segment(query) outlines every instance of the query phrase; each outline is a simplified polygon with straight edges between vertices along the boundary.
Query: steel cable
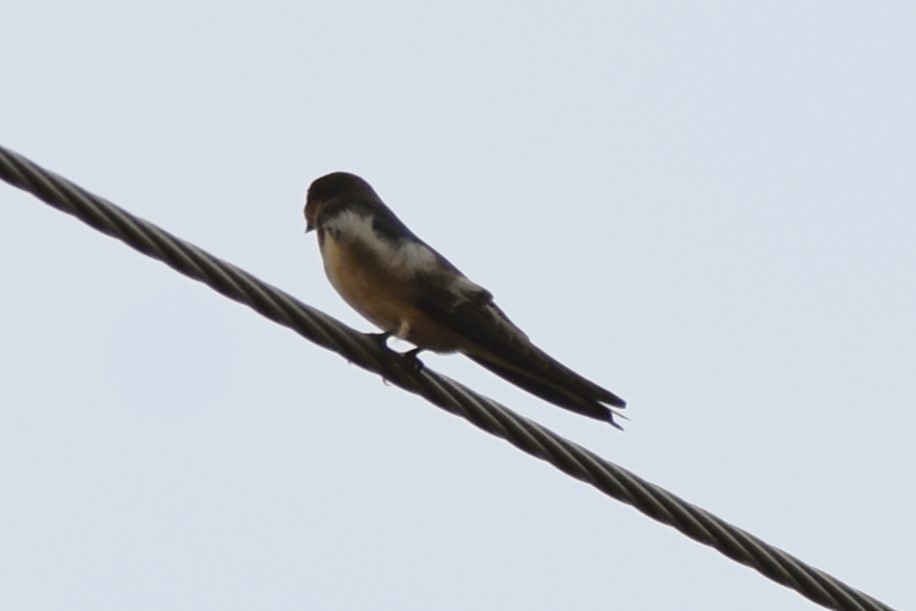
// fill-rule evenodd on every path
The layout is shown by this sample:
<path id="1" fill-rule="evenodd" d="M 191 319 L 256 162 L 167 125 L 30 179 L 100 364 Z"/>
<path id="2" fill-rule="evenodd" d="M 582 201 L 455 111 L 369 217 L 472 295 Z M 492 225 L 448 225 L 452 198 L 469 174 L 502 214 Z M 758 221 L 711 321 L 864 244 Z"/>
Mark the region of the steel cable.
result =
<path id="1" fill-rule="evenodd" d="M 377 339 L 357 331 L 271 285 L 95 195 L 7 149 L 0 147 L 0 178 L 102 232 L 204 284 L 360 366 L 458 416 L 614 498 L 749 567 L 825 607 L 840 610 L 887 610 L 888 606 L 700 508 L 618 466 L 530 420 L 448 378 L 426 368 L 418 369 L 411 361 L 384 347 Z"/>

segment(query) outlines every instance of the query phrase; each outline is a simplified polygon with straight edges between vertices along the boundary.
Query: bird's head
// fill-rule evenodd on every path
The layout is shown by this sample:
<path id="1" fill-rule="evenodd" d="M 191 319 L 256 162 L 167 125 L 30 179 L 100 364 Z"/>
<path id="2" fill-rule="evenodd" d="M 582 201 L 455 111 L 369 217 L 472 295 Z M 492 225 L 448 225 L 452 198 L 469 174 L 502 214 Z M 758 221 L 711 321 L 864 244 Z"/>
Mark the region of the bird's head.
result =
<path id="1" fill-rule="evenodd" d="M 306 221 L 306 233 L 319 227 L 327 220 L 339 213 L 348 203 L 364 201 L 369 198 L 378 198 L 370 185 L 357 175 L 345 172 L 335 172 L 321 177 L 313 181 L 307 191 L 306 202 L 304 213 Z"/>

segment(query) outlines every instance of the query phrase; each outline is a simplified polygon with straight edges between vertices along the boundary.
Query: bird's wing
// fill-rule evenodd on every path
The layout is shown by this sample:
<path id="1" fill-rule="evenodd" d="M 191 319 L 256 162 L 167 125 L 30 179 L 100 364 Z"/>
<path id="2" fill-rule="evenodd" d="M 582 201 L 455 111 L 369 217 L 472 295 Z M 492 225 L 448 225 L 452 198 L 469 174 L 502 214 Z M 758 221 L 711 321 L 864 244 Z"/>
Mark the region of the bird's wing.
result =
<path id="1" fill-rule="evenodd" d="M 415 305 L 431 318 L 456 332 L 468 341 L 468 347 L 462 350 L 468 357 L 508 381 L 554 404 L 588 416 L 616 424 L 609 406 L 624 408 L 625 402 L 616 395 L 567 368 L 530 342 L 528 338 L 493 301 L 492 294 L 460 274 L 431 273 L 418 275 L 417 280 L 423 288 L 415 294 Z"/>

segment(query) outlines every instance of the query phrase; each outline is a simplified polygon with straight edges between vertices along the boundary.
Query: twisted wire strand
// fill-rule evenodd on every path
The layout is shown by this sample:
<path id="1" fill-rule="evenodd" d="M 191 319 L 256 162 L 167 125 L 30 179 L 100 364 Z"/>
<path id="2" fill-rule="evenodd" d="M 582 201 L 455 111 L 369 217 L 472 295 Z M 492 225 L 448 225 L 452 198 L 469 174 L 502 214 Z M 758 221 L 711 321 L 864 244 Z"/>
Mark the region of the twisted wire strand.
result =
<path id="1" fill-rule="evenodd" d="M 733 525 L 624 469 L 454 381 L 427 368 L 421 370 L 368 335 L 359 332 L 273 286 L 97 196 L 0 145 L 0 178 L 108 235 L 235 300 L 368 371 L 379 374 L 388 382 L 418 395 L 579 480 L 702 543 L 774 581 L 829 609 L 860 611 L 885 610 L 892 608 Z"/>

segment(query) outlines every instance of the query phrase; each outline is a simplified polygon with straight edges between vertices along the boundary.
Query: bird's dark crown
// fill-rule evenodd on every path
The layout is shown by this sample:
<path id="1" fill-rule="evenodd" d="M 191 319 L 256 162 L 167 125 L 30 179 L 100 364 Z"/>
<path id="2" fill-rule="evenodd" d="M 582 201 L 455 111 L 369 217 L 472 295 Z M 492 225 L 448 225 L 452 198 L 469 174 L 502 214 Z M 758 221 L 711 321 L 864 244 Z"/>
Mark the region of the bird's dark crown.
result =
<path id="1" fill-rule="evenodd" d="M 342 197 L 352 197 L 375 193 L 371 186 L 362 178 L 354 174 L 346 172 L 334 172 L 321 177 L 313 181 L 308 190 L 308 200 L 327 200 Z"/>
<path id="2" fill-rule="evenodd" d="M 346 172 L 334 172 L 321 177 L 312 182 L 308 190 L 305 209 L 305 216 L 307 223 L 307 231 L 316 228 L 320 223 L 323 213 L 344 203 L 361 202 L 367 200 L 380 201 L 377 195 L 370 185 L 362 178 L 354 174 Z M 327 204 L 339 204 L 330 206 Z"/>

